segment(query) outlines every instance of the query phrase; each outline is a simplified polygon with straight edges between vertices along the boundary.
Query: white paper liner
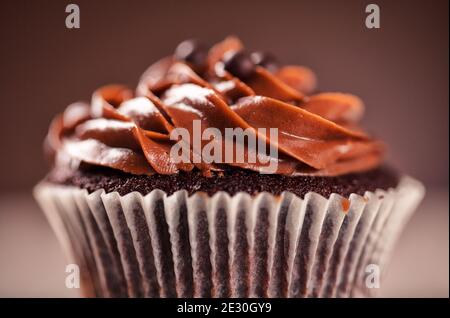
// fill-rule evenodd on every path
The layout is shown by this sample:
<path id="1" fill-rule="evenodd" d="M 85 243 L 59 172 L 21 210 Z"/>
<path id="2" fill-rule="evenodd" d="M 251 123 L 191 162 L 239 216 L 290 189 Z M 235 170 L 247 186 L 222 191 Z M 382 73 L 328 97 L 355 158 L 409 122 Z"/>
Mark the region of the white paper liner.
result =
<path id="1" fill-rule="evenodd" d="M 161 190 L 155 190 L 144 196 L 136 192 L 121 196 L 116 192 L 109 193 L 99 190 L 91 194 L 79 188 L 42 183 L 35 187 L 34 193 L 63 247 L 70 262 L 78 264 L 81 269 L 84 296 L 115 297 L 355 297 L 372 295 L 374 290 L 366 286 L 366 265 L 375 264 L 383 271 L 397 237 L 425 193 L 421 183 L 409 177 L 403 177 L 396 189 L 366 192 L 364 196 L 350 194 L 348 211 L 344 211 L 346 199 L 335 193 L 327 199 L 314 192 L 307 193 L 303 199 L 287 191 L 278 197 L 264 192 L 252 197 L 244 192 L 232 196 L 220 191 L 211 197 L 200 192 L 188 197 L 187 191 L 179 191 L 169 196 Z"/>

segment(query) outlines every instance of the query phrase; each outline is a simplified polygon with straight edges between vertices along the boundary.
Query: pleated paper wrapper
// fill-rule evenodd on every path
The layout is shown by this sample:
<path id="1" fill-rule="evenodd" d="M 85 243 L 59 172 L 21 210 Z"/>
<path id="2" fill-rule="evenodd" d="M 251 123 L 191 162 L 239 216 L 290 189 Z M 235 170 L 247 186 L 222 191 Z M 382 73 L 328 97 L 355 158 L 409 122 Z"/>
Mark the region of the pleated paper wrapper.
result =
<path id="1" fill-rule="evenodd" d="M 394 244 L 403 227 L 424 195 L 424 188 L 419 182 L 409 177 L 403 177 L 395 189 L 367 192 L 362 196 L 352 193 L 347 199 L 333 193 L 328 199 L 314 192 L 307 193 L 303 199 L 287 191 L 278 197 L 264 192 L 253 196 L 242 192 L 231 196 L 224 192 L 219 192 L 212 196 L 199 192 L 189 196 L 186 191 L 178 191 L 171 195 L 159 190 L 154 190 L 145 196 L 135 192 L 122 196 L 115 192 L 109 193 L 99 190 L 90 194 L 85 190 L 42 182 L 35 187 L 34 194 L 65 251 L 68 262 L 78 265 L 80 269 L 82 295 L 88 297 L 359 297 L 376 295 L 377 283 L 382 277 Z"/>

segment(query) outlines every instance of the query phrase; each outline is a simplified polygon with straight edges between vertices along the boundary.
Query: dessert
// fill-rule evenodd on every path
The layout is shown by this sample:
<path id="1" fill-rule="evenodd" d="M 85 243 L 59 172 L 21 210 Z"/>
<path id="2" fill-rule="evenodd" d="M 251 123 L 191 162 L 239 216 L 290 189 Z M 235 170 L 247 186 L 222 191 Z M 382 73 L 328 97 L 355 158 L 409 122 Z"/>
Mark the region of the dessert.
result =
<path id="1" fill-rule="evenodd" d="M 181 43 L 172 55 L 153 64 L 142 76 L 135 92 L 121 85 L 106 86 L 95 91 L 90 104 L 79 102 L 71 105 L 52 121 L 45 144 L 53 169 L 35 189 L 35 195 L 72 261 L 82 267 L 84 295 L 106 297 L 344 297 L 369 295 L 373 290 L 365 285 L 366 266 L 374 264 L 383 269 L 397 236 L 423 195 L 423 185 L 411 178 L 400 174 L 383 164 L 384 145 L 364 131 L 358 124 L 364 112 L 363 101 L 354 95 L 341 93 L 315 93 L 316 79 L 313 71 L 301 66 L 281 66 L 273 55 L 262 52 L 248 52 L 237 37 L 229 37 L 210 48 L 193 39 Z"/>

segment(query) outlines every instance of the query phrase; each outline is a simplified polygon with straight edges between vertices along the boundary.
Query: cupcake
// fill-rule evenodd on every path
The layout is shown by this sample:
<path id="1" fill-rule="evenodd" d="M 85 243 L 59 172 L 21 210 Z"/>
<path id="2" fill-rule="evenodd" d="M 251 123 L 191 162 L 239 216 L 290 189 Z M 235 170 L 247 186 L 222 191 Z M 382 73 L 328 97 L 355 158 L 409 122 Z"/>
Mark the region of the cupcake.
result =
<path id="1" fill-rule="evenodd" d="M 310 69 L 302 66 L 280 65 L 274 56 L 265 52 L 245 50 L 239 38 L 229 37 L 210 48 L 195 40 L 188 40 L 178 45 L 173 54 L 158 61 L 144 72 L 135 91 L 120 85 L 105 86 L 94 92 L 90 103 L 78 102 L 70 105 L 52 121 L 45 143 L 45 151 L 52 164 L 50 172 L 35 188 L 34 194 L 56 234 L 70 262 L 79 265 L 83 295 L 89 297 L 356 297 L 373 295 L 384 272 L 397 237 L 424 195 L 421 183 L 383 164 L 384 144 L 364 131 L 359 125 L 364 109 L 362 99 L 350 94 L 327 92 L 315 93 L 316 77 Z"/>

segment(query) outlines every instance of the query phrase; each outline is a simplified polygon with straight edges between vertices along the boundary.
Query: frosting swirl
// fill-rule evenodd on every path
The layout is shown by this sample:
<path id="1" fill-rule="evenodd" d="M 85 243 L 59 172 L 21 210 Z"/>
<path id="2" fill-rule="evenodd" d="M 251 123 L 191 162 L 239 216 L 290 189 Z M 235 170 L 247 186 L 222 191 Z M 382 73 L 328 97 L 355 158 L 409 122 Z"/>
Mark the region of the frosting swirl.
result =
<path id="1" fill-rule="evenodd" d="M 226 57 L 244 51 L 242 43 L 235 37 L 230 37 L 210 48 L 203 60 L 198 59 L 199 54 L 193 58 L 180 58 L 177 54 L 164 58 L 151 66 L 142 76 L 135 92 L 121 85 L 106 86 L 95 91 L 90 104 L 80 102 L 70 105 L 52 121 L 46 140 L 46 145 L 56 166 L 65 165 L 77 166 L 81 162 L 92 165 L 108 167 L 132 174 L 172 174 L 199 168 L 206 176 L 231 166 L 263 172 L 266 166 L 261 163 L 240 162 L 223 164 L 202 162 L 198 163 L 177 163 L 171 160 L 169 153 L 174 141 L 169 138 L 171 131 L 176 128 L 184 128 L 191 132 L 193 120 L 200 120 L 202 131 L 211 127 L 223 132 L 227 128 L 237 128 L 248 129 L 253 134 L 278 150 L 279 154 L 276 158 L 267 158 L 277 162 L 276 174 L 297 175 L 319 175 L 332 176 L 372 169 L 380 164 L 384 150 L 383 144 L 372 138 L 357 126 L 364 109 L 362 101 L 354 95 L 339 93 L 323 93 L 313 94 L 317 80 L 310 69 L 299 66 L 285 66 L 278 68 L 255 64 L 249 76 L 239 76 L 239 72 L 229 72 Z M 259 128 L 278 128 L 278 138 L 276 143 L 260 132 Z M 192 142 L 189 146 L 192 155 L 202 150 Z M 220 141 L 222 147 L 237 141 L 225 139 Z M 244 147 L 245 157 L 249 155 L 250 149 Z"/>

